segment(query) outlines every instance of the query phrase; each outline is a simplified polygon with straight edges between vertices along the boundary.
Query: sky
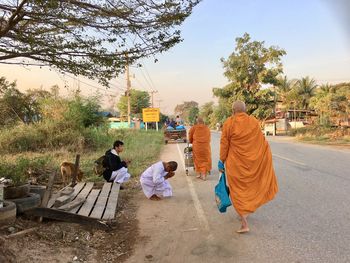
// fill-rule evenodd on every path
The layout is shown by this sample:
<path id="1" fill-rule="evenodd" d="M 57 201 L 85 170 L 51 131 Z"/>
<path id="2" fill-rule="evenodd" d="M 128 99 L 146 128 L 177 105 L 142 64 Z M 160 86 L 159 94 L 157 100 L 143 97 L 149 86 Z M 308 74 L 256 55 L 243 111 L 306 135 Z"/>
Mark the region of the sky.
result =
<path id="1" fill-rule="evenodd" d="M 284 73 L 291 79 L 309 76 L 315 79 L 319 84 L 326 83 L 336 83 L 350 81 L 350 20 L 348 14 L 350 10 L 349 0 L 203 0 L 194 10 L 192 14 L 181 26 L 183 42 L 179 44 L 164 54 L 141 60 L 142 68 L 131 67 L 131 82 L 133 88 L 147 91 L 156 90 L 154 94 L 154 106 L 160 106 L 162 112 L 171 114 L 177 104 L 192 100 L 196 101 L 201 105 L 206 102 L 213 101 L 212 88 L 217 87 L 222 87 L 228 82 L 223 75 L 223 68 L 220 59 L 226 58 L 234 51 L 236 38 L 241 36 L 246 32 L 250 34 L 252 40 L 265 41 L 266 46 L 277 46 L 286 50 L 287 55 L 283 57 Z M 104 96 L 103 107 L 113 107 L 126 86 L 125 76 L 120 76 L 115 80 L 111 80 L 117 85 L 107 91 L 95 81 L 88 80 L 81 77 L 77 78 L 60 75 L 54 70 L 7 65 L 0 65 L 0 76 L 4 76 L 9 80 L 17 80 L 18 86 L 22 90 L 42 87 L 46 89 L 53 85 L 58 84 L 62 90 L 80 88 L 86 96 L 94 95 L 97 91 Z M 154 63 L 156 57 L 158 62 Z"/>

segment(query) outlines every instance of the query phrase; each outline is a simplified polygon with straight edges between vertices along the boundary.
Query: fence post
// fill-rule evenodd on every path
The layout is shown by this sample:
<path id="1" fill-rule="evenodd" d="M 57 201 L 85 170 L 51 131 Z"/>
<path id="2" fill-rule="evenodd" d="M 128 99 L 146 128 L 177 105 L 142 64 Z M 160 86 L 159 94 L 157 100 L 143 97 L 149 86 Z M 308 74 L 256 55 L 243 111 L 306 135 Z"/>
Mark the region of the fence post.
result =
<path id="1" fill-rule="evenodd" d="M 73 172 L 72 181 L 71 185 L 73 188 L 76 184 L 76 180 L 79 167 L 80 158 L 80 154 L 77 154 L 76 157 L 75 164 L 75 168 Z"/>

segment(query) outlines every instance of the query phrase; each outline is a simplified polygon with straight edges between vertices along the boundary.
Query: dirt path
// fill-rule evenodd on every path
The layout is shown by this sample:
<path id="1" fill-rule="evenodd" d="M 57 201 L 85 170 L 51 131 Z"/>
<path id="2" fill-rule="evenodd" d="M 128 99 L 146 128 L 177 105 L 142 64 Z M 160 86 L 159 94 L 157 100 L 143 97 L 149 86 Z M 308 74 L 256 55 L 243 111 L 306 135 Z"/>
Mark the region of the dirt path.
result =
<path id="1" fill-rule="evenodd" d="M 152 201 L 148 200 L 144 197 L 143 193 L 139 193 L 135 198 L 139 204 L 139 209 L 137 213 L 137 218 L 139 222 L 140 232 L 140 237 L 136 245 L 135 254 L 126 261 L 128 262 L 160 262 L 164 263 L 169 262 L 214 262 L 213 260 L 217 255 L 223 258 L 230 258 L 233 254 L 220 243 L 226 241 L 215 242 L 209 231 L 209 227 L 205 213 L 198 199 L 194 184 L 203 184 L 204 189 L 210 189 L 211 181 L 204 182 L 194 178 L 193 174 L 186 178 L 186 177 L 177 144 L 171 144 L 166 146 L 162 154 L 162 160 L 167 161 L 174 160 L 178 162 L 179 166 L 175 176 L 170 182 L 173 185 L 174 197 L 160 201 Z M 211 192 L 206 194 L 211 196 Z M 215 205 L 214 201 L 211 205 Z"/>

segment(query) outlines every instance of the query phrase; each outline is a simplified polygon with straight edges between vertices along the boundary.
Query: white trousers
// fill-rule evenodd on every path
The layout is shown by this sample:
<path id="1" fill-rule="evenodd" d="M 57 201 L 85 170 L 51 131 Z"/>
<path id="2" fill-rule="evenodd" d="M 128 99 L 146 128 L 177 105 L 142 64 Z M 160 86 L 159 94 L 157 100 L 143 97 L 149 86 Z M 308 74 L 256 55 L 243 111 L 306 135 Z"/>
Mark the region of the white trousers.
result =
<path id="1" fill-rule="evenodd" d="M 112 173 L 109 181 L 113 181 L 114 183 L 118 183 L 120 184 L 125 182 L 128 181 L 131 176 L 128 172 L 127 168 L 123 167 L 122 168 L 116 171 L 113 171 Z"/>

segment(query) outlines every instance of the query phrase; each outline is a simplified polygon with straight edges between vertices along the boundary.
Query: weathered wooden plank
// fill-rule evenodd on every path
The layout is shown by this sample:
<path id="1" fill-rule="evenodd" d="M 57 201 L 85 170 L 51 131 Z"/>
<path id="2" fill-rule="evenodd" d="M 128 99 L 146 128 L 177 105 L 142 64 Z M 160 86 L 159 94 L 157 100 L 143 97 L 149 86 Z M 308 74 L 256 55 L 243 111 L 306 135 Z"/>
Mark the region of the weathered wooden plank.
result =
<path id="1" fill-rule="evenodd" d="M 70 202 L 76 198 L 79 189 L 77 187 L 77 192 L 74 187 L 74 189 L 70 195 L 62 195 L 60 194 L 65 192 L 68 193 L 70 188 L 73 189 L 73 188 L 68 186 L 60 190 L 59 193 L 61 196 L 56 199 L 54 203 L 54 207 L 59 207 L 64 205 Z"/>
<path id="2" fill-rule="evenodd" d="M 112 183 L 104 183 L 103 187 L 98 198 L 96 203 L 91 213 L 90 217 L 101 219 L 108 199 L 109 193 L 111 189 Z"/>
<path id="3" fill-rule="evenodd" d="M 75 169 L 73 171 L 71 186 L 75 186 L 76 184 L 77 174 L 79 169 L 80 155 L 81 154 L 78 154 L 76 155 L 75 166 L 74 165 Z"/>
<path id="4" fill-rule="evenodd" d="M 52 195 L 47 205 L 48 208 L 51 208 L 54 204 L 55 200 L 59 197 L 60 197 L 60 194 L 59 193 L 56 193 L 52 194 Z"/>
<path id="5" fill-rule="evenodd" d="M 66 186 L 66 187 L 60 190 L 59 192 L 60 196 L 66 195 L 70 195 L 74 193 L 74 188 L 69 186 Z"/>
<path id="6" fill-rule="evenodd" d="M 40 205 L 42 207 L 47 207 L 48 203 L 52 193 L 52 189 L 56 175 L 56 172 L 53 172 L 50 176 L 49 178 L 47 187 L 43 197 L 42 201 Z M 42 222 L 43 217 L 39 217 L 37 220 L 38 222 Z"/>
<path id="7" fill-rule="evenodd" d="M 74 186 L 74 190 L 73 195 L 75 197 L 79 194 L 81 190 L 85 185 L 85 184 L 86 183 L 82 182 L 80 183 L 79 183 Z M 58 193 L 53 195 L 49 201 L 47 207 L 50 208 L 54 205 L 55 201 L 59 196 L 60 198 L 60 194 L 58 191 Z"/>
<path id="8" fill-rule="evenodd" d="M 94 183 L 90 182 L 89 181 L 77 196 L 76 198 L 81 198 L 86 199 L 86 198 L 90 192 L 93 187 Z M 71 213 L 75 213 L 79 210 L 80 206 L 78 206 L 70 210 Z"/>
<path id="9" fill-rule="evenodd" d="M 114 183 L 112 186 L 111 190 L 106 207 L 105 211 L 102 218 L 104 220 L 109 220 L 114 219 L 116 210 L 119 192 L 120 188 L 120 184 Z"/>
<path id="10" fill-rule="evenodd" d="M 93 189 L 90 193 L 86 200 L 80 209 L 78 214 L 81 215 L 85 216 L 89 216 L 90 213 L 93 207 L 100 192 L 100 189 Z"/>
<path id="11" fill-rule="evenodd" d="M 25 212 L 26 214 L 31 215 L 43 217 L 52 219 L 59 220 L 72 223 L 76 223 L 89 225 L 100 228 L 107 230 L 109 227 L 106 223 L 101 220 L 98 220 L 88 217 L 63 211 L 57 210 L 58 209 L 44 208 L 37 207 L 32 209 Z"/>
<path id="12" fill-rule="evenodd" d="M 85 201 L 85 200 L 86 199 L 77 197 L 75 200 L 64 205 L 57 208 L 57 209 L 65 211 L 73 210 L 72 209 L 82 205 Z"/>
<path id="13" fill-rule="evenodd" d="M 84 187 L 86 183 L 84 182 L 79 182 L 81 183 L 77 183 L 74 187 L 74 191 L 73 194 L 74 196 L 78 196 L 78 195 L 82 190 Z"/>
<path id="14" fill-rule="evenodd" d="M 72 193 L 71 195 L 64 195 L 59 197 L 55 200 L 54 207 L 56 207 L 56 208 L 64 205 L 72 201 L 75 197 Z"/>
<path id="15" fill-rule="evenodd" d="M 47 207 L 49 200 L 50 199 L 53 185 L 56 176 L 56 172 L 54 172 L 50 175 L 47 187 L 45 192 L 40 206 L 43 207 Z"/>

